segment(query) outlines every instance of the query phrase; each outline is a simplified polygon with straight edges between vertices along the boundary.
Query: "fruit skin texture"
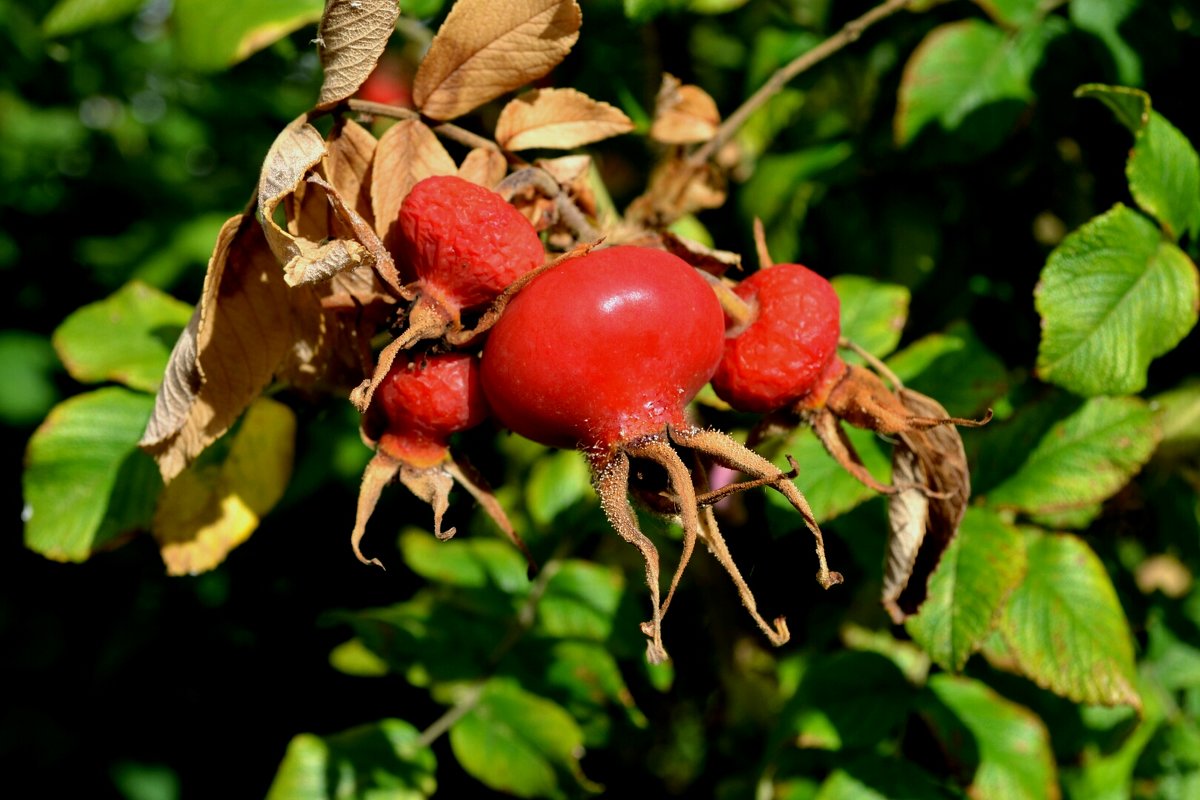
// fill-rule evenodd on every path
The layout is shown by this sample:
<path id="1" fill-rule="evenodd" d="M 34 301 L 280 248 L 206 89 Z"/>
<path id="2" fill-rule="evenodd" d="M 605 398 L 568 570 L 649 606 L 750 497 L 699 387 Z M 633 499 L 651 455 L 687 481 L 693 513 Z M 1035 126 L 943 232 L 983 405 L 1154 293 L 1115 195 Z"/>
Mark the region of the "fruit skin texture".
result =
<path id="1" fill-rule="evenodd" d="M 452 353 L 417 358 L 410 362 L 398 359 L 377 391 L 375 401 L 386 419 L 386 427 L 379 439 L 379 448 L 397 460 L 416 468 L 434 466 L 448 458 L 448 436 L 479 425 L 487 417 L 488 409 L 481 387 L 478 359 L 468 354 Z"/>
<path id="2" fill-rule="evenodd" d="M 826 374 L 841 363 L 836 354 L 840 330 L 840 302 L 828 280 L 799 264 L 780 264 L 759 271 L 740 283 L 734 290 L 741 298 L 757 308 L 757 315 L 743 331 L 733 331 L 726 341 L 724 355 L 712 381 L 716 393 L 737 410 L 764 413 L 792 407 L 816 388 Z"/>
<path id="3" fill-rule="evenodd" d="M 493 413 L 508 429 L 549 446 L 583 449 L 595 454 L 611 453 L 622 442 L 662 432 L 666 425 L 687 426 L 683 408 L 708 381 L 721 358 L 724 342 L 724 315 L 713 292 L 686 262 L 663 251 L 618 245 L 569 260 L 537 277 L 514 298 L 491 331 L 482 357 L 481 381 Z"/>
<path id="4" fill-rule="evenodd" d="M 473 309 L 491 303 L 512 281 L 544 263 L 544 251 L 536 231 L 524 216 L 495 192 L 455 176 L 434 176 L 418 182 L 404 200 L 398 216 L 400 259 L 415 271 L 421 283 L 421 293 L 437 301 L 456 319 L 461 311 Z"/>

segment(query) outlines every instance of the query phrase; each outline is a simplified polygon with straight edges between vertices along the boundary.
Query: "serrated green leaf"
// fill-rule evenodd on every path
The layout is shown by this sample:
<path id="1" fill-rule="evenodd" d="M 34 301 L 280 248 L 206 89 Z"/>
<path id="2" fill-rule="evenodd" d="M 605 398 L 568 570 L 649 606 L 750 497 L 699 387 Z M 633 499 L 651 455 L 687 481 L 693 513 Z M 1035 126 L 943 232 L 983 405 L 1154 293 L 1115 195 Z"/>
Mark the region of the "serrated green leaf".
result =
<path id="1" fill-rule="evenodd" d="M 49 340 L 44 336 L 17 330 L 0 331 L 0 375 L 5 375 L 0 385 L 0 420 L 9 425 L 16 426 L 31 425 L 40 421 L 57 401 L 58 393 L 52 377 L 58 371 L 59 363 Z"/>
<path id="2" fill-rule="evenodd" d="M 877 653 L 861 651 L 842 651 L 813 663 L 805 673 L 799 687 L 780 714 L 773 741 L 796 741 L 801 747 L 834 750 L 868 747 L 888 737 L 908 714 L 914 690 L 894 661 Z"/>
<path id="3" fill-rule="evenodd" d="M 579 727 L 566 711 L 553 702 L 528 692 L 509 680 L 491 679 L 480 688 L 478 702 L 450 728 L 450 743 L 457 760 L 467 772 L 490 788 L 523 797 L 565 797 L 562 779 L 565 773 L 584 781 L 578 759 L 582 750 L 583 738 Z"/>
<path id="4" fill-rule="evenodd" d="M 153 397 L 113 386 L 71 398 L 55 407 L 30 439 L 26 453 L 23 479 L 26 546 L 52 559 L 64 561 L 85 561 L 95 549 L 123 533 L 148 527 L 162 483 L 152 459 L 136 448 L 154 404 Z"/>
<path id="5" fill-rule="evenodd" d="M 306 733 L 292 738 L 267 795 L 268 800 L 328 800 L 332 798 L 369 798 L 373 800 L 417 800 L 431 796 L 436 790 L 436 758 L 430 747 L 419 745 L 420 732 L 408 722 L 397 719 L 385 719 L 324 737 Z"/>
<path id="6" fill-rule="evenodd" d="M 853 477 L 830 457 L 814 434 L 805 427 L 799 427 L 778 449 L 778 456 L 772 460 L 784 472 L 790 469 L 786 456 L 791 454 L 799 467 L 798 481 L 818 520 L 824 522 L 848 511 L 876 495 L 874 491 Z M 879 481 L 890 481 L 891 467 L 889 457 L 884 451 L 880 439 L 871 432 L 846 426 L 847 435 L 868 469 Z M 787 499 L 778 493 L 773 491 L 765 493 L 772 522 L 785 527 L 802 526 L 802 522 Z"/>
<path id="7" fill-rule="evenodd" d="M 534 462 L 525 485 L 525 500 L 529 514 L 538 525 L 551 526 L 558 515 L 576 503 L 593 496 L 590 470 L 584 457 L 577 451 L 561 450 L 546 455 Z"/>
<path id="8" fill-rule="evenodd" d="M 1001 633 L 1022 673 L 1039 685 L 1075 702 L 1141 706 L 1136 684 L 1132 635 L 1114 588 L 1099 558 L 1082 540 L 1068 534 L 1044 534 L 1026 528 L 1027 574 L 1012 593 L 1000 621 Z"/>
<path id="9" fill-rule="evenodd" d="M 148 285 L 136 281 L 127 284 L 104 300 L 84 306 L 70 315 L 54 332 L 53 343 L 62 361 L 73 378 L 84 383 L 112 381 L 146 392 L 155 392 L 160 385 L 172 347 L 192 316 L 192 307 Z"/>
<path id="10" fill-rule="evenodd" d="M 989 506 L 1035 513 L 1048 513 L 1086 507 L 1105 500 L 1121 489 L 1151 457 L 1157 442 L 1158 432 L 1153 410 L 1139 398 L 1092 398 L 1067 417 L 1054 425 L 1029 452 L 1027 459 L 1014 474 L 986 494 L 985 501 Z"/>
<path id="11" fill-rule="evenodd" d="M 1123 84 L 1131 86 L 1141 85 L 1143 80 L 1143 67 L 1141 57 L 1137 51 L 1122 35 L 1122 28 L 1141 5 L 1141 0 L 1071 0 L 1069 7 L 1069 17 L 1075 27 L 1096 37 L 1104 44 L 1116 67 L 1118 80 Z"/>
<path id="12" fill-rule="evenodd" d="M 1019 28 L 1044 14 L 1044 3 L 1040 0 L 974 0 L 996 22 L 1011 28 Z"/>
<path id="13" fill-rule="evenodd" d="M 939 800 L 959 796 L 928 773 L 906 760 L 868 755 L 855 759 L 833 771 L 820 787 L 814 800 L 896 800 L 901 797 L 907 800 Z"/>
<path id="14" fill-rule="evenodd" d="M 1155 396 L 1152 400 L 1153 407 L 1157 409 L 1162 435 L 1157 455 L 1161 457 L 1186 457 L 1200 452 L 1200 382 L 1191 382 Z"/>
<path id="15" fill-rule="evenodd" d="M 601 641 L 606 640 L 611 632 L 624 585 L 623 577 L 617 569 L 578 560 L 569 560 L 561 563 L 550 578 L 538 605 L 535 631 L 551 637 L 586 639 Z"/>
<path id="16" fill-rule="evenodd" d="M 400 538 L 400 548 L 406 563 L 414 572 L 428 580 L 456 587 L 479 589 L 492 588 L 509 595 L 523 595 L 528 589 L 527 565 L 520 553 L 507 542 L 476 537 L 457 538 L 449 541 L 440 541 L 425 531 L 410 528 L 403 531 Z"/>
<path id="17" fill-rule="evenodd" d="M 94 26 L 115 21 L 130 14 L 144 4 L 145 0 L 60 0 L 45 17 L 42 23 L 42 31 L 46 37 L 55 37 L 73 34 Z"/>
<path id="18" fill-rule="evenodd" d="M 841 302 L 841 335 L 880 358 L 888 356 L 897 346 L 907 319 L 911 295 L 907 287 L 875 281 L 864 276 L 852 275 L 837 275 L 830 281 Z M 848 351 L 841 356 L 850 363 L 861 363 L 861 359 Z"/>
<path id="19" fill-rule="evenodd" d="M 1152 110 L 1147 125 L 1136 135 L 1134 147 L 1127 162 L 1126 171 L 1131 193 L 1139 206 L 1159 221 L 1167 235 L 1176 241 L 1186 234 L 1195 239 L 1200 232 L 1200 155 L 1186 137 L 1160 114 Z"/>
<path id="20" fill-rule="evenodd" d="M 930 678 L 926 694 L 919 702 L 919 711 L 929 724 L 947 752 L 952 752 L 969 782 L 968 793 L 970 797 L 1040 800 L 1057 795 L 1057 774 L 1049 735 L 1043 722 L 1031 711 L 1004 698 L 984 684 L 974 680 L 940 673 Z"/>
<path id="21" fill-rule="evenodd" d="M 931 334 L 918 340 L 887 360 L 887 364 L 910 388 L 934 397 L 953 415 L 962 416 L 980 413 L 993 404 L 1007 390 L 1008 380 L 1004 364 L 983 344 L 966 323 L 958 322 L 948 327 L 944 333 Z"/>
<path id="22" fill-rule="evenodd" d="M 324 0 L 245 0 L 232 4 L 213 3 L 208 0 L 175 0 L 172 20 L 180 61 L 188 68 L 203 71 L 220 70 L 244 59 L 304 26 L 319 22 L 324 6 Z"/>
<path id="23" fill-rule="evenodd" d="M 917 614 L 906 621 L 906 630 L 944 670 L 960 671 L 994 626 L 1004 601 L 1023 576 L 1026 568 L 1022 534 L 995 514 L 979 508 L 968 508 L 956 536 L 944 553 L 930 580 L 927 598 Z"/>
<path id="24" fill-rule="evenodd" d="M 1054 19 L 1010 35 L 988 23 L 973 19 L 943 24 L 930 32 L 911 55 L 903 73 L 894 125 L 895 139 L 901 146 L 909 144 L 925 129 L 935 126 L 984 152 L 998 145 L 1009 132 L 1033 96 L 1030 80 L 1049 41 L 1063 30 Z"/>

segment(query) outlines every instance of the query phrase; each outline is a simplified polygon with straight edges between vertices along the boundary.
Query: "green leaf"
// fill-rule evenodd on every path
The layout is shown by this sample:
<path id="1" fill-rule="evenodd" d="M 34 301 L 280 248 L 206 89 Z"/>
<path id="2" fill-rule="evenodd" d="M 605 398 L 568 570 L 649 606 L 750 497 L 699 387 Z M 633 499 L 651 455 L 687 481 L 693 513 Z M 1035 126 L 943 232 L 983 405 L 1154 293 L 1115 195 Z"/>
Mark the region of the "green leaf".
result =
<path id="1" fill-rule="evenodd" d="M 409 568 L 427 580 L 455 587 L 480 589 L 491 588 L 506 594 L 521 595 L 528 591 L 527 566 L 522 556 L 510 543 L 478 537 L 457 538 L 449 541 L 440 541 L 423 530 L 408 528 L 403 531 L 400 538 L 401 552 Z"/>
<path id="2" fill-rule="evenodd" d="M 354 638 L 337 646 L 331 651 L 329 659 L 331 665 L 341 673 L 358 677 L 382 677 L 390 672 L 387 662 L 366 646 L 360 638 Z"/>
<path id="3" fill-rule="evenodd" d="M 993 513 L 977 508 L 968 508 L 956 536 L 944 553 L 930 580 L 928 596 L 918 613 L 906 621 L 906 630 L 944 670 L 960 671 L 997 622 L 999 612 L 1007 596 L 1021 580 L 1026 569 L 1022 534 Z"/>
<path id="4" fill-rule="evenodd" d="M 71 314 L 54 332 L 53 343 L 62 361 L 73 378 L 84 383 L 112 381 L 146 392 L 155 392 L 161 383 L 171 350 L 192 316 L 192 307 L 148 285 L 136 281 L 127 284 L 104 300 L 84 306 Z"/>
<path id="5" fill-rule="evenodd" d="M 19 426 L 31 425 L 42 420 L 58 398 L 58 392 L 52 379 L 59 365 L 53 349 L 47 337 L 23 331 L 8 330 L 0 332 L 0 374 L 5 377 L 0 383 L 0 418 L 6 425 Z"/>
<path id="6" fill-rule="evenodd" d="M 976 4 L 980 6 L 996 23 L 1012 28 L 1019 28 L 1044 14 L 1042 0 L 975 0 Z"/>
<path id="7" fill-rule="evenodd" d="M 1135 135 L 1145 127 L 1149 120 L 1151 112 L 1151 97 L 1143 90 L 1135 88 L 1094 83 L 1082 85 L 1075 90 L 1075 97 L 1096 99 L 1104 103 L 1114 114 L 1120 123 L 1128 128 Z M 1120 8 L 1107 0 L 1099 0 L 1111 8 Z"/>
<path id="8" fill-rule="evenodd" d="M 953 415 L 962 416 L 979 413 L 990 406 L 1007 391 L 1008 381 L 1005 366 L 978 338 L 968 324 L 959 322 L 948 327 L 944 333 L 931 334 L 918 340 L 887 360 L 887 364 L 910 388 L 934 397 Z"/>
<path id="9" fill-rule="evenodd" d="M 848 511 L 877 495 L 874 491 L 861 483 L 834 461 L 807 427 L 799 427 L 778 449 L 779 455 L 772 460 L 781 469 L 787 472 L 790 468 L 785 456 L 792 455 L 799 467 L 798 481 L 818 521 L 827 521 Z M 891 473 L 890 459 L 881 446 L 880 439 L 871 432 L 845 426 L 848 437 L 870 472 L 881 481 L 889 481 Z M 778 492 L 770 491 L 765 494 L 772 525 L 785 529 L 804 525 L 792 505 Z"/>
<path id="10" fill-rule="evenodd" d="M 658 15 L 672 11 L 680 10 L 687 7 L 689 0 L 622 0 L 626 16 L 633 22 L 641 23 L 648 22 Z"/>
<path id="11" fill-rule="evenodd" d="M 537 524 L 550 527 L 560 513 L 586 498 L 595 498 L 591 485 L 591 474 L 585 459 L 579 452 L 571 450 L 559 450 L 535 461 L 525 486 L 525 500 L 529 514 Z"/>
<path id="12" fill-rule="evenodd" d="M 941 25 L 929 33 L 912 54 L 905 68 L 900 87 L 894 129 L 896 141 L 902 146 L 910 143 L 926 129 L 934 126 L 985 153 L 1003 141 L 1033 96 L 1030 80 L 1048 42 L 1063 29 L 1057 20 L 1050 20 L 1011 35 L 986 22 L 970 19 Z"/>
<path id="13" fill-rule="evenodd" d="M 1149 459 L 1157 443 L 1158 431 L 1153 410 L 1139 398 L 1092 398 L 1067 417 L 1054 424 L 1029 452 L 1026 460 L 1009 478 L 988 492 L 985 499 L 989 506 L 1035 513 L 1047 513 L 1085 507 L 1105 500 L 1124 487 Z"/>
<path id="14" fill-rule="evenodd" d="M 162 483 L 152 459 L 136 448 L 154 404 L 153 397 L 113 386 L 68 399 L 54 408 L 28 442 L 23 480 L 25 503 L 25 545 L 55 561 L 85 561 L 95 549 L 126 532 L 148 527 Z"/>
<path id="15" fill-rule="evenodd" d="M 548 636 L 603 641 L 610 635 L 624 585 L 622 574 L 617 569 L 579 560 L 569 560 L 561 563 L 547 583 L 545 591 L 538 605 L 535 631 Z"/>
<path id="16" fill-rule="evenodd" d="M 1142 4 L 1142 0 L 1070 0 L 1069 16 L 1074 27 L 1093 35 L 1105 45 L 1116 67 L 1117 78 L 1123 84 L 1134 86 L 1141 85 L 1143 80 L 1143 67 L 1141 57 L 1137 51 L 1121 34 L 1121 29 Z"/>
<path id="17" fill-rule="evenodd" d="M 302 27 L 319 22 L 324 6 L 324 0 L 245 0 L 232 4 L 214 3 L 209 0 L 175 0 L 173 20 L 180 61 L 188 68 L 203 71 L 218 71 L 242 60 Z"/>
<path id="18" fill-rule="evenodd" d="M 45 17 L 42 23 L 42 29 L 45 36 L 55 37 L 73 34 L 94 26 L 115 21 L 131 13 L 144 4 L 145 0 L 60 0 Z"/>
<path id="19" fill-rule="evenodd" d="M 861 651 L 843 651 L 813 662 L 804 676 L 796 692 L 780 714 L 773 741 L 796 741 L 801 747 L 834 750 L 849 748 L 868 748 L 891 735 L 909 713 L 913 689 L 895 662 L 877 653 Z"/>
<path id="20" fill-rule="evenodd" d="M 841 302 L 841 335 L 880 358 L 886 357 L 897 347 L 908 316 L 910 293 L 905 286 L 878 282 L 864 276 L 852 275 L 837 275 L 830 281 Z M 849 362 L 861 364 L 861 359 L 851 353 L 844 353 L 842 357 Z"/>
<path id="21" fill-rule="evenodd" d="M 410 723 L 397 719 L 385 719 L 325 737 L 307 733 L 293 737 L 267 794 L 267 800 L 328 800 L 332 798 L 369 798 L 373 800 L 416 800 L 433 795 L 436 789 L 436 758 L 431 748 L 419 744 L 420 733 Z"/>
<path id="22" fill-rule="evenodd" d="M 855 759 L 833 771 L 821 786 L 814 800 L 898 800 L 938 800 L 957 796 L 928 773 L 906 760 L 869 755 Z"/>
<path id="23" fill-rule="evenodd" d="M 578 760 L 583 744 L 582 732 L 570 715 L 555 703 L 526 691 L 511 681 L 492 678 L 480 687 L 478 701 L 450 728 L 450 744 L 456 757 L 467 772 L 490 788 L 522 797 L 564 797 L 562 780 L 564 773 L 584 782 Z"/>
<path id="24" fill-rule="evenodd" d="M 1200 233 L 1200 155 L 1185 136 L 1159 113 L 1152 110 L 1147 125 L 1136 135 L 1134 147 L 1127 162 L 1126 171 L 1131 193 L 1140 207 L 1159 221 L 1167 235 L 1176 241 L 1186 234 L 1195 239 Z"/>
<path id="25" fill-rule="evenodd" d="M 1057 775 L 1049 735 L 1043 722 L 1029 710 L 1004 698 L 989 687 L 975 680 L 940 673 L 930 678 L 926 694 L 919 700 L 919 712 L 929 724 L 945 750 L 952 755 L 969 781 L 968 792 L 970 797 L 1039 800 L 1057 795 Z"/>
<path id="26" fill-rule="evenodd" d="M 1000 630 L 1020 670 L 1037 684 L 1075 702 L 1139 707 L 1141 702 L 1135 684 L 1133 639 L 1115 590 L 1099 558 L 1082 540 L 1070 535 L 1049 535 L 1026 529 L 1027 574 L 1023 582 L 1013 591 L 1001 619 Z"/>
<path id="27" fill-rule="evenodd" d="M 1200 451 L 1200 382 L 1191 382 L 1155 396 L 1152 400 L 1152 405 L 1157 409 L 1162 435 L 1156 455 L 1160 457 L 1187 457 Z"/>

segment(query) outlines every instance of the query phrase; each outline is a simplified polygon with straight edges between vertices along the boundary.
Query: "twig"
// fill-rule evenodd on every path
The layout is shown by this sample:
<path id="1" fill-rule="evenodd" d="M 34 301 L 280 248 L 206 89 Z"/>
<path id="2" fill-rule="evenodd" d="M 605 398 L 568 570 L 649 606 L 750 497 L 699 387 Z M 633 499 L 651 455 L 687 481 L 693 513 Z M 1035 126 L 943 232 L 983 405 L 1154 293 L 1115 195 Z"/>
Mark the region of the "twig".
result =
<path id="1" fill-rule="evenodd" d="M 403 120 L 423 120 L 422 116 L 417 112 L 407 108 L 353 98 L 346 100 L 346 107 L 356 112 Z M 508 158 L 509 156 L 493 141 L 450 123 L 441 123 L 429 126 L 437 133 L 470 148 L 483 148 L 500 152 Z"/>
<path id="2" fill-rule="evenodd" d="M 713 138 L 690 155 L 689 162 L 692 166 L 697 166 L 711 159 L 716 152 L 735 135 L 751 114 L 782 89 L 794 78 L 857 39 L 871 25 L 907 7 L 912 0 L 887 0 L 859 17 L 847 23 L 838 32 L 778 70 L 752 95 L 721 124 Z"/>

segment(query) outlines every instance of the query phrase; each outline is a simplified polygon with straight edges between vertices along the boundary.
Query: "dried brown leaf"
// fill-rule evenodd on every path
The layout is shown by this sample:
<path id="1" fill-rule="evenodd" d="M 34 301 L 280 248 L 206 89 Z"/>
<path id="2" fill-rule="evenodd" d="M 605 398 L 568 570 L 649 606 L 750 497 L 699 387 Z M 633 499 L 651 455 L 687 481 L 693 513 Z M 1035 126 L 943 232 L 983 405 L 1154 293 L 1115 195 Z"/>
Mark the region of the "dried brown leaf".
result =
<path id="1" fill-rule="evenodd" d="M 230 219 L 221 230 L 209 265 L 195 326 L 188 325 L 175 349 L 140 447 L 155 457 L 165 482 L 170 482 L 205 448 L 223 434 L 268 383 L 296 342 L 294 320 L 303 316 L 304 309 L 293 309 L 293 304 L 307 299 L 314 310 L 318 307 L 310 292 L 293 293 L 285 284 L 277 262 L 266 242 L 262 228 L 252 216 L 238 215 Z"/>
<path id="2" fill-rule="evenodd" d="M 317 108 L 328 108 L 349 97 L 360 87 L 374 68 L 392 33 L 400 10 L 396 0 L 328 0 L 320 23 L 318 43 L 324 78 L 317 104 Z"/>
<path id="3" fill-rule="evenodd" d="M 565 57 L 577 39 L 582 20 L 579 5 L 573 0 L 508 0 L 498 3 L 488 0 L 457 0 L 441 26 L 415 76 L 413 94 L 415 106 L 426 116 L 439 120 L 453 119 L 504 93 L 518 88 L 545 75 Z"/>
<path id="4" fill-rule="evenodd" d="M 376 138 L 362 126 L 349 119 L 340 118 L 331 132 L 326 145 L 327 154 L 324 165 L 325 176 L 349 206 L 370 224 L 374 223 L 371 199 L 370 170 L 377 144 Z"/>
<path id="5" fill-rule="evenodd" d="M 284 278 L 289 287 L 324 280 L 344 269 L 363 263 L 370 255 L 358 241 L 337 239 L 322 243 L 283 230 L 274 219 L 274 213 L 280 202 L 297 191 L 309 172 L 320 163 L 326 152 L 324 141 L 316 129 L 301 119 L 284 128 L 276 139 L 264 160 L 258 188 L 258 207 L 267 242 L 280 263 L 284 263 Z"/>
<path id="6" fill-rule="evenodd" d="M 925 489 L 907 488 L 889 497 L 889 532 L 882 603 L 898 624 L 916 612 L 926 596 L 929 578 L 958 530 L 970 496 L 970 477 L 961 436 L 955 425 L 947 424 L 929 428 L 900 430 L 893 454 L 893 482 L 897 485 L 917 486 Z M 945 409 L 931 398 L 909 389 L 899 389 L 898 398 L 913 418 L 948 418 Z"/>
<path id="7" fill-rule="evenodd" d="M 605 102 L 595 100 L 583 93 L 571 88 L 534 90 L 526 93 L 508 103 L 501 111 L 495 127 L 495 140 L 506 149 L 515 151 L 538 148 L 571 149 L 631 131 L 634 124 L 621 110 Z"/>
<path id="8" fill-rule="evenodd" d="M 720 207 L 725 202 L 726 193 L 724 177 L 718 168 L 709 163 L 693 164 L 683 157 L 676 157 L 667 160 L 656 167 L 652 174 L 646 191 L 632 202 L 626 211 L 626 221 L 635 226 L 656 229 L 664 228 L 684 215 L 705 209 Z"/>
<path id="9" fill-rule="evenodd" d="M 401 120 L 386 131 L 379 140 L 371 170 L 371 193 L 376 232 L 390 251 L 395 252 L 396 229 L 395 224 L 401 204 L 413 186 L 422 179 L 436 175 L 452 175 L 457 172 L 457 166 L 431 129 L 419 120 Z"/>
<path id="10" fill-rule="evenodd" d="M 708 247 L 698 242 L 678 236 L 670 231 L 662 231 L 661 238 L 664 249 L 695 267 L 713 275 L 721 276 L 730 269 L 741 269 L 741 257 L 737 253 Z"/>
<path id="11" fill-rule="evenodd" d="M 705 142 L 713 138 L 720 124 L 720 116 L 715 102 L 711 96 L 695 85 L 684 85 L 672 75 L 665 73 L 657 98 L 655 116 L 649 132 L 649 137 L 666 144 L 687 144 Z"/>
<path id="12" fill-rule="evenodd" d="M 459 177 L 490 189 L 494 188 L 506 175 L 508 166 L 504 155 L 496 149 L 479 147 L 471 150 L 460 165 L 457 173 Z"/>

